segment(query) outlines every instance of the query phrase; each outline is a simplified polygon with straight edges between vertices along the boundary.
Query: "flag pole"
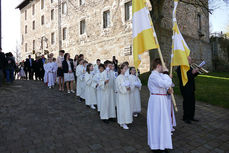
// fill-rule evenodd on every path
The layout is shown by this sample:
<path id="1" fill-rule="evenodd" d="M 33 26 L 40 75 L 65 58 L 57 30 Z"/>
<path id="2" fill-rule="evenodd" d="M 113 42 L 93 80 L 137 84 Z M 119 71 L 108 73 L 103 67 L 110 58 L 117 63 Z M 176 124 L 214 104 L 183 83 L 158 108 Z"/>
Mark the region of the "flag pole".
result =
<path id="1" fill-rule="evenodd" d="M 166 67 L 165 64 L 162 54 L 158 40 L 157 35 L 155 38 L 156 44 L 158 44 L 158 51 L 160 59 L 162 63 L 162 66 L 163 68 Z M 178 112 L 178 111 L 175 99 L 174 95 L 172 92 L 171 96 L 173 104 L 175 108 L 175 111 Z M 150 17 L 153 30 L 155 33 L 156 35 L 156 31 L 155 31 L 151 16 L 149 14 L 149 18 Z M 171 74 L 172 71 L 170 71 L 170 74 Z M 172 69 L 170 66 L 170 70 Z M 171 87 L 170 88 L 171 90 Z"/>
<path id="2" fill-rule="evenodd" d="M 178 112 L 178 108 L 177 107 L 175 98 L 174 94 L 171 94 L 172 101 L 176 112 Z M 171 57 L 170 70 L 170 76 L 172 79 L 172 74 L 173 68 L 172 63 L 172 59 Z M 173 47 L 171 47 L 171 56 L 173 53 Z M 174 39 L 172 39 L 172 46 L 174 42 Z M 173 30 L 173 34 L 174 36 L 174 32 Z M 172 88 L 172 87 L 171 86 L 171 88 Z"/>

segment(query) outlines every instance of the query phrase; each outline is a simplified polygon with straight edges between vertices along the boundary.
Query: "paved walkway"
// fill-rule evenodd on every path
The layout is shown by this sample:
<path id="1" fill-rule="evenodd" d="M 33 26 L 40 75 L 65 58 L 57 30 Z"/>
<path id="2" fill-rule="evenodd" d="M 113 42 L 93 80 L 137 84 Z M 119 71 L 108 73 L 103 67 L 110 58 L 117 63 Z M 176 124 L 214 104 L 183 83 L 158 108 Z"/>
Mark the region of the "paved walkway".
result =
<path id="1" fill-rule="evenodd" d="M 147 143 L 146 111 L 148 96 L 148 90 L 143 86 L 142 95 L 143 111 L 142 115 L 138 117 L 130 127 L 130 130 L 126 131 L 120 128 L 117 123 L 113 123 L 106 124 L 99 120 L 98 113 L 86 107 L 83 103 L 79 103 L 77 98 L 73 94 L 69 95 L 65 93 L 60 92 L 56 89 L 49 89 L 40 82 L 34 81 L 16 81 L 14 84 L 0 88 L 0 153 L 86 153 L 90 152 L 105 153 L 121 153 L 125 152 L 144 153 L 150 152 Z M 174 148 L 173 153 L 206 153 L 208 152 L 229 153 L 229 110 L 212 106 L 197 102 L 197 106 L 196 117 L 202 121 L 190 125 L 184 124 L 181 120 L 183 111 L 179 111 L 176 115 L 178 125 L 173 137 L 173 142 Z M 179 110 L 181 110 L 181 101 L 178 96 L 177 101 Z"/>

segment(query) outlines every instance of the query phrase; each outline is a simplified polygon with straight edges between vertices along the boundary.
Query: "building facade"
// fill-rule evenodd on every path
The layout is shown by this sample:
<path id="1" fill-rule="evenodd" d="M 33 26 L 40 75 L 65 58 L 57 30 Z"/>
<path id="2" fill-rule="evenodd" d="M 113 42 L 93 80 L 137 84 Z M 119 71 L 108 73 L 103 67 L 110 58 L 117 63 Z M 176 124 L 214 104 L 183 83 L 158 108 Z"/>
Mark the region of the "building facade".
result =
<path id="1" fill-rule="evenodd" d="M 21 35 L 22 39 L 21 44 L 21 52 L 24 59 L 30 54 L 39 55 L 49 52 L 57 56 L 60 49 L 64 49 L 65 51 L 70 53 L 72 58 L 74 58 L 75 54 L 84 54 L 86 59 L 93 64 L 98 57 L 103 61 L 107 59 L 112 59 L 112 56 L 116 56 L 119 62 L 128 61 L 133 65 L 132 44 L 132 5 L 131 0 L 25 0 L 16 8 L 19 8 L 21 12 Z M 193 59 L 198 62 L 205 59 L 209 65 L 211 64 L 210 59 L 211 54 L 209 42 L 209 20 L 208 15 L 202 15 L 200 9 L 181 3 L 178 9 L 177 18 L 180 28 L 192 51 Z M 164 16 L 161 23 L 162 30 L 156 32 L 160 35 L 159 40 L 160 46 L 166 61 L 169 61 L 171 52 L 172 22 L 172 15 L 173 5 L 172 1 L 166 1 L 166 3 L 163 7 Z M 147 52 L 142 57 L 142 62 L 140 66 L 141 72 L 149 71 L 150 63 L 149 53 Z"/>

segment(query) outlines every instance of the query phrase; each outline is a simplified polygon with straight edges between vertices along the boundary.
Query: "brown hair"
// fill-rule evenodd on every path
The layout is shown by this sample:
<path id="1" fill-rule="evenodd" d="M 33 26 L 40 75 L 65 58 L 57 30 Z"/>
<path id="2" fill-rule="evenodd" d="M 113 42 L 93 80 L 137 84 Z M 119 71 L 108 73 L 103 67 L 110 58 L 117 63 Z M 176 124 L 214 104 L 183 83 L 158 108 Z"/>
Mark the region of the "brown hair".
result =
<path id="1" fill-rule="evenodd" d="M 121 74 L 121 70 L 126 66 L 128 66 L 124 63 L 122 64 L 120 64 L 122 65 L 118 67 L 118 74 Z"/>
<path id="2" fill-rule="evenodd" d="M 162 63 L 160 59 L 161 58 L 158 58 L 154 59 L 154 60 L 152 64 L 152 68 L 153 70 L 157 68 L 157 65 L 162 65 Z"/>
<path id="3" fill-rule="evenodd" d="M 87 66 L 86 70 L 90 75 L 90 68 L 92 65 L 90 62 Z"/>

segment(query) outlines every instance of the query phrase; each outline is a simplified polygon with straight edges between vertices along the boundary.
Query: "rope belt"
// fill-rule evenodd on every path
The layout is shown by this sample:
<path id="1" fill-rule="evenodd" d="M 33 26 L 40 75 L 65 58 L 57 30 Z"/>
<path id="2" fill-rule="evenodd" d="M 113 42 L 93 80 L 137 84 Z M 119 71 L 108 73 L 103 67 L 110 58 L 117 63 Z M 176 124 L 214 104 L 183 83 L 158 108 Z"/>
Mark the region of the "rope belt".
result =
<path id="1" fill-rule="evenodd" d="M 151 95 L 157 95 L 164 96 L 168 96 L 168 94 L 163 94 L 151 93 Z"/>

